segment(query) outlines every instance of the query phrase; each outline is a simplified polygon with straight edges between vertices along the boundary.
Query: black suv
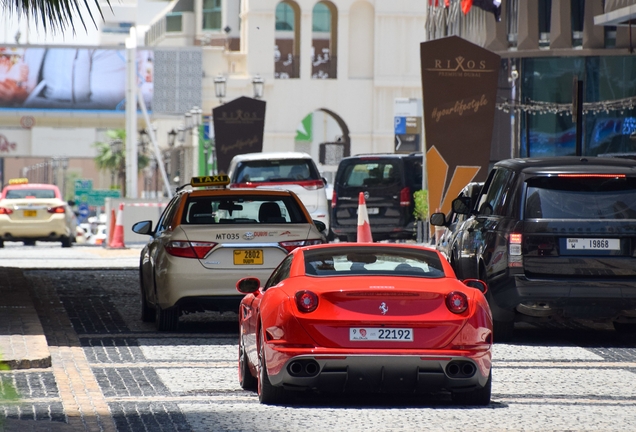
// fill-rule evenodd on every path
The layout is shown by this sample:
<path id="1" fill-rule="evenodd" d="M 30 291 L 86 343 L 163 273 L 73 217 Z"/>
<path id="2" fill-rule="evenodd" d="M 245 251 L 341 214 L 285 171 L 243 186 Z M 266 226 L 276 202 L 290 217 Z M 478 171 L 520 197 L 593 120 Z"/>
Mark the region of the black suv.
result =
<path id="1" fill-rule="evenodd" d="M 616 330 L 630 332 L 636 331 L 636 161 L 589 157 L 560 157 L 554 158 L 503 160 L 494 165 L 473 209 L 467 197 L 453 200 L 453 211 L 471 215 L 461 227 L 452 245 L 453 267 L 459 278 L 478 278 L 489 283 L 488 298 L 495 324 L 494 337 L 500 342 L 511 338 L 515 321 L 525 321 L 576 318 L 612 321 Z M 436 213 L 431 216 L 432 225 L 446 225 L 444 214 Z"/>
<path id="2" fill-rule="evenodd" d="M 374 241 L 393 239 L 410 239 L 416 236 L 413 192 L 422 189 L 422 169 L 423 157 L 421 153 L 413 154 L 367 154 L 348 157 L 341 160 L 336 174 L 332 199 L 331 228 L 335 235 L 342 240 L 355 242 L 357 238 L 358 209 L 359 193 L 364 191 L 371 230 Z"/>

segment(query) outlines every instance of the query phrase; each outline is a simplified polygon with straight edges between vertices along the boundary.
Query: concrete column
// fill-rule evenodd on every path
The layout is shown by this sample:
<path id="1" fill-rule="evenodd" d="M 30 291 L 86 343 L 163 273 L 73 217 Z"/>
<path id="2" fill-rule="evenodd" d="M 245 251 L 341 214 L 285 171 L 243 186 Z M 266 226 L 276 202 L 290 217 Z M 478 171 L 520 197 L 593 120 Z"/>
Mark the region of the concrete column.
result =
<path id="1" fill-rule="evenodd" d="M 349 75 L 349 64 L 348 60 L 349 56 L 349 11 L 338 11 L 338 29 L 336 35 L 338 39 L 338 52 L 336 53 L 337 57 L 337 75 L 338 79 L 347 79 Z"/>
<path id="2" fill-rule="evenodd" d="M 524 50 L 535 50 L 539 49 L 539 39 L 538 0 L 521 0 L 518 4 L 518 37 L 517 48 L 519 51 Z"/>
<path id="3" fill-rule="evenodd" d="M 630 48 L 630 31 L 629 26 L 618 26 L 616 32 L 616 48 Z M 631 46 L 636 49 L 636 21 L 634 21 L 631 27 Z"/>
<path id="4" fill-rule="evenodd" d="M 312 66 L 311 61 L 312 35 L 312 12 L 311 8 L 301 9 L 301 17 L 300 21 L 301 25 L 300 34 L 300 79 L 311 79 Z"/>
<path id="5" fill-rule="evenodd" d="M 571 49 L 572 47 L 571 5 L 571 0 L 552 0 L 551 22 L 550 29 L 550 49 Z"/>
<path id="6" fill-rule="evenodd" d="M 137 88 L 136 35 L 136 28 L 131 26 L 129 38 L 126 41 L 127 69 L 125 114 L 126 122 L 126 145 L 125 154 L 126 158 L 125 162 L 126 172 L 126 198 L 138 198 L 138 163 L 137 159 L 138 155 L 137 150 Z"/>
<path id="7" fill-rule="evenodd" d="M 501 8 L 501 21 L 495 21 L 495 16 L 491 13 L 486 14 L 486 37 L 485 48 L 495 52 L 500 51 L 507 51 L 509 46 L 507 36 L 507 1 L 502 1 Z"/>
<path id="8" fill-rule="evenodd" d="M 604 26 L 598 26 L 594 25 L 594 16 L 603 14 L 603 7 L 602 2 L 592 1 L 586 1 L 585 4 L 584 14 L 583 37 L 582 48 L 587 49 L 604 48 Z"/>

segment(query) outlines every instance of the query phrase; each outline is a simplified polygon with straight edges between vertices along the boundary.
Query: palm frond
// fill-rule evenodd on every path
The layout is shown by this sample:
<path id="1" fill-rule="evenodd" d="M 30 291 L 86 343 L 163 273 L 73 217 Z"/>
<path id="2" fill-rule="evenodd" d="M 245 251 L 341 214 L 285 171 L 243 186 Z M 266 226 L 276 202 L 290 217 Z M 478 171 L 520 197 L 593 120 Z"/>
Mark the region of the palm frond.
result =
<path id="1" fill-rule="evenodd" d="M 65 30 L 71 28 L 75 33 L 75 24 L 72 19 L 76 16 L 79 17 L 82 25 L 86 31 L 86 23 L 83 15 L 87 13 L 94 25 L 98 27 L 90 6 L 96 6 L 102 20 L 104 17 L 98 0 L 93 0 L 94 4 L 89 0 L 83 0 L 85 11 L 80 8 L 81 0 L 0 0 L 0 5 L 2 10 L 39 21 L 42 25 L 45 32 L 56 32 Z M 110 7 L 110 0 L 105 0 L 109 7 Z"/>

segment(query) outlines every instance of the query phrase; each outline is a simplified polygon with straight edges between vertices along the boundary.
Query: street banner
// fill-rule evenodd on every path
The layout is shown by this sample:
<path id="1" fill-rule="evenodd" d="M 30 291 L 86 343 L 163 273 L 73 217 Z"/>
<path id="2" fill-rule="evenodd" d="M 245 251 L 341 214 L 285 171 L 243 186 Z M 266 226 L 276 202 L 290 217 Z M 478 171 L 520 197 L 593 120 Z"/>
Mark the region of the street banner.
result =
<path id="1" fill-rule="evenodd" d="M 262 151 L 266 102 L 248 97 L 241 97 L 213 109 L 213 121 L 218 173 L 227 173 L 232 158 L 237 155 Z"/>
<path id="2" fill-rule="evenodd" d="M 448 213 L 451 209 L 451 203 L 465 185 L 472 181 L 484 181 L 487 176 L 494 121 L 500 59 L 498 55 L 456 36 L 420 43 L 426 154 L 426 163 L 429 209 Z"/>

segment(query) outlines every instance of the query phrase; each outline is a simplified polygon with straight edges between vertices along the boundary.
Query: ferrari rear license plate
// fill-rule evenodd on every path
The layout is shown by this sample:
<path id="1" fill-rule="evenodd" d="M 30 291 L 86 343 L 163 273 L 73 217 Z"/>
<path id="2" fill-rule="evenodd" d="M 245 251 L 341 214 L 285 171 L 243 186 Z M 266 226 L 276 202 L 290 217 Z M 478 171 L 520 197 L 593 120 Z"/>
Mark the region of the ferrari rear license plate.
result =
<path id="1" fill-rule="evenodd" d="M 594 238 L 567 238 L 567 246 L 566 246 L 568 250 L 620 250 L 620 239 Z"/>
<path id="2" fill-rule="evenodd" d="M 390 341 L 409 342 L 413 342 L 413 329 L 409 328 L 350 328 L 350 341 Z"/>
<path id="3" fill-rule="evenodd" d="M 233 260 L 235 265 L 263 265 L 263 250 L 234 250 Z"/>
<path id="4" fill-rule="evenodd" d="M 24 210 L 24 217 L 36 217 L 37 215 L 37 210 Z"/>

